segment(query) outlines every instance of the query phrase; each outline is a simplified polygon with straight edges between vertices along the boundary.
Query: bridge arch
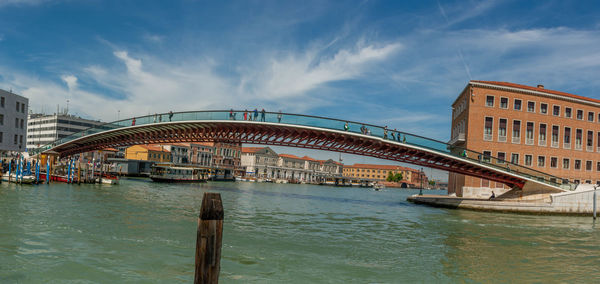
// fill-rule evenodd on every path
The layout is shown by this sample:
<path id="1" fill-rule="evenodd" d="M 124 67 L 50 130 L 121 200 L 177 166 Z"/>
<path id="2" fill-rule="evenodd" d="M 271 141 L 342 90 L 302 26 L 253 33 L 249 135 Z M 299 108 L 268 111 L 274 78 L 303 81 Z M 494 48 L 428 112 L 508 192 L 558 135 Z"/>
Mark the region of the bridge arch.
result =
<path id="1" fill-rule="evenodd" d="M 295 147 L 323 150 L 367 156 L 433 168 L 482 178 L 506 184 L 511 187 L 523 188 L 527 184 L 535 184 L 558 191 L 563 191 L 566 185 L 562 179 L 528 168 L 463 148 L 453 146 L 440 141 L 400 131 L 391 130 L 384 127 L 350 121 L 322 117 L 285 113 L 232 111 L 208 111 L 165 113 L 127 119 L 109 123 L 74 134 L 37 149 L 36 153 L 52 151 L 64 156 L 111 147 L 118 147 L 145 144 L 185 142 L 230 142 Z"/>

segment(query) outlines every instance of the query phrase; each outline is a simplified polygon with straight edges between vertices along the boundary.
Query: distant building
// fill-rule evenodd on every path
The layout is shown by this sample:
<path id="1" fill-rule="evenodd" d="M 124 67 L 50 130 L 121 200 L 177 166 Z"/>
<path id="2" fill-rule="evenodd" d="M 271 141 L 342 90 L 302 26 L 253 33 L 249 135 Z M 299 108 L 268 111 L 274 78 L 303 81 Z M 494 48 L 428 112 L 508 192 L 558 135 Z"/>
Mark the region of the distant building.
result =
<path id="1" fill-rule="evenodd" d="M 167 150 L 162 147 L 157 146 L 153 145 L 133 145 L 135 146 L 128 147 L 125 152 L 125 158 L 127 159 L 134 160 L 151 161 L 155 162 L 168 163 L 172 161 L 171 153 Z"/>
<path id="2" fill-rule="evenodd" d="M 95 127 L 104 124 L 104 122 L 86 119 L 76 116 L 63 113 L 49 115 L 43 114 L 29 114 L 27 126 L 27 147 L 28 151 L 51 143 L 58 139 L 66 137 L 91 127 Z"/>
<path id="3" fill-rule="evenodd" d="M 212 167 L 214 147 L 195 143 L 190 143 L 190 150 L 189 154 L 191 163 L 198 166 L 205 167 Z"/>
<path id="4" fill-rule="evenodd" d="M 343 173 L 344 177 L 360 179 L 361 180 L 386 181 L 387 178 L 390 172 L 394 175 L 401 173 L 403 178 L 401 182 L 413 187 L 421 186 L 421 182 L 425 188 L 428 183 L 428 179 L 424 172 L 416 169 L 406 167 L 391 165 L 360 164 L 355 164 L 353 165 L 348 165 L 344 166 Z"/>
<path id="5" fill-rule="evenodd" d="M 330 177 L 341 176 L 343 165 L 330 159 L 328 160 L 317 160 L 308 156 L 300 157 L 288 154 L 278 154 L 269 147 L 244 147 L 242 150 L 241 164 L 246 170 L 245 174 L 250 177 L 265 178 L 281 179 L 305 182 L 320 182 Z"/>
<path id="6" fill-rule="evenodd" d="M 28 105 L 28 99 L 22 96 L 2 90 L 0 90 L 0 152 L 15 151 L 24 151 L 26 148 L 27 138 L 26 133 Z"/>
<path id="7" fill-rule="evenodd" d="M 208 142 L 193 143 L 213 148 L 212 163 L 212 167 L 214 171 L 210 178 L 219 180 L 223 179 L 227 180 L 234 179 L 234 176 L 238 175 L 242 175 L 243 171 L 241 167 L 241 143 Z"/>

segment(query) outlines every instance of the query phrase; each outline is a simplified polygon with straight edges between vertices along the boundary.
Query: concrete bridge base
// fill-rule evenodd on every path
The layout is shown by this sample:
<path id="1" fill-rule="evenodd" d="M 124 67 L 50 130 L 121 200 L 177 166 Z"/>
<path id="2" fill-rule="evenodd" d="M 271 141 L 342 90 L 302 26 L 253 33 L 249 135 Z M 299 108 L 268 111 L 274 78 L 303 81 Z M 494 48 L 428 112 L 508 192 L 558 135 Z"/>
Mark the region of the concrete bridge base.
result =
<path id="1" fill-rule="evenodd" d="M 588 187 L 579 189 L 575 191 L 556 193 L 549 193 L 544 190 L 537 191 L 531 190 L 523 195 L 524 190 L 512 190 L 491 200 L 479 198 L 465 198 L 452 196 L 432 195 L 412 195 L 406 199 L 417 204 L 423 204 L 438 207 L 489 211 L 521 213 L 540 214 L 566 214 L 591 215 L 593 211 L 593 193 L 594 189 Z M 600 189 L 596 196 L 597 210 L 600 211 Z"/>

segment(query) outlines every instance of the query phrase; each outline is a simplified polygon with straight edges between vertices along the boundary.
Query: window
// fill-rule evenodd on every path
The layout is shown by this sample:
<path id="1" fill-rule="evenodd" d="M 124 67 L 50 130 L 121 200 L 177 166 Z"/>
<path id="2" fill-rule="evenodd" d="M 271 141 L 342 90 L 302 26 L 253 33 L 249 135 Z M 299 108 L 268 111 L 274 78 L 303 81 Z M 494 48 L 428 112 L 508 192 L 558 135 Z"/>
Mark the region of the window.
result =
<path id="1" fill-rule="evenodd" d="M 0 125 L 4 125 L 4 115 L 2 114 L 0 114 Z"/>
<path id="2" fill-rule="evenodd" d="M 583 120 L 583 110 L 577 110 L 576 115 L 576 119 L 581 120 Z"/>
<path id="3" fill-rule="evenodd" d="M 550 163 L 550 167 L 553 168 L 557 168 L 558 158 L 556 157 L 551 157 Z"/>
<path id="4" fill-rule="evenodd" d="M 552 147 L 558 147 L 559 141 L 559 126 L 553 125 L 552 128 Z"/>
<path id="5" fill-rule="evenodd" d="M 582 147 L 582 129 L 576 129 L 576 134 L 575 149 L 579 149 L 579 151 Z"/>
<path id="6" fill-rule="evenodd" d="M 19 112 L 20 107 L 20 103 L 18 102 L 16 102 L 16 111 Z"/>
<path id="7" fill-rule="evenodd" d="M 548 110 L 548 105 L 545 103 L 541 103 L 540 106 L 540 113 L 543 114 L 547 114 Z"/>
<path id="8" fill-rule="evenodd" d="M 596 171 L 600 171 L 600 160 L 599 162 L 598 160 L 597 165 Z M 0 133 L 0 141 L 1 139 L 1 131 Z"/>
<path id="9" fill-rule="evenodd" d="M 535 112 L 535 102 L 533 102 L 529 101 L 527 105 L 527 111 L 530 112 Z"/>
<path id="10" fill-rule="evenodd" d="M 516 164 L 520 163 L 519 162 L 519 154 L 517 153 L 512 153 L 511 158 L 511 163 Z"/>
<path id="11" fill-rule="evenodd" d="M 505 142 L 506 140 L 506 135 L 507 119 L 501 119 L 503 118 L 499 119 L 499 130 L 498 134 L 499 136 L 498 140 L 501 142 Z"/>
<path id="12" fill-rule="evenodd" d="M 24 119 L 21 119 L 20 122 L 20 128 L 23 129 L 24 129 Z"/>
<path id="13" fill-rule="evenodd" d="M 572 109 L 568 107 L 566 107 L 565 110 L 565 117 L 570 118 L 572 117 Z"/>
<path id="14" fill-rule="evenodd" d="M 486 106 L 491 107 L 495 106 L 494 105 L 494 96 L 489 96 L 489 94 L 486 98 Z"/>
<path id="15" fill-rule="evenodd" d="M 505 97 L 501 98 L 500 99 L 500 108 L 507 109 L 508 109 L 508 98 L 503 98 Z"/>
<path id="16" fill-rule="evenodd" d="M 21 112 L 24 113 L 25 113 L 25 105 L 23 102 L 21 105 Z"/>
<path id="17" fill-rule="evenodd" d="M 538 162 L 537 166 L 540 167 L 545 167 L 545 156 L 538 156 Z"/>
<path id="18" fill-rule="evenodd" d="M 0 100 L 0 107 L 5 107 L 5 97 L 1 97 Z"/>
<path id="19" fill-rule="evenodd" d="M 532 155 L 525 155 L 525 166 L 532 166 Z"/>
<path id="20" fill-rule="evenodd" d="M 587 162 L 586 160 L 586 171 L 592 171 L 592 169 L 593 161 L 588 160 Z"/>
<path id="21" fill-rule="evenodd" d="M 519 99 L 515 99 L 514 102 L 514 110 L 521 110 L 521 105 L 522 101 Z"/>
<path id="22" fill-rule="evenodd" d="M 18 135 L 15 134 L 14 137 L 14 144 L 16 145 L 18 141 Z"/>
<path id="23" fill-rule="evenodd" d="M 23 135 L 20 135 L 19 138 L 19 144 L 23 144 Z"/>
<path id="24" fill-rule="evenodd" d="M 592 112 L 588 112 L 588 120 L 589 122 L 593 122 L 594 120 L 594 113 Z"/>
<path id="25" fill-rule="evenodd" d="M 3 141 L 3 132 L 0 132 L 0 143 L 4 142 Z"/>
<path id="26" fill-rule="evenodd" d="M 540 124 L 539 127 L 539 131 L 538 144 L 541 146 L 545 146 L 546 144 L 546 124 Z"/>
<path id="27" fill-rule="evenodd" d="M 560 106 L 555 106 L 557 105 L 553 106 L 553 115 L 556 116 L 560 116 Z"/>
<path id="28" fill-rule="evenodd" d="M 527 122 L 526 127 L 526 144 L 528 145 L 532 145 L 534 140 L 534 123 L 532 122 Z"/>
<path id="29" fill-rule="evenodd" d="M 571 128 L 569 127 L 565 127 L 564 130 L 564 141 L 563 141 L 565 149 L 566 148 L 570 148 L 570 140 Z"/>
<path id="30" fill-rule="evenodd" d="M 590 130 L 588 130 L 587 133 L 587 137 L 586 150 L 589 151 L 593 151 L 593 134 L 594 132 Z"/>
<path id="31" fill-rule="evenodd" d="M 487 117 L 485 118 L 484 135 L 484 140 L 489 141 L 493 140 L 492 137 L 493 118 L 491 117 Z"/>
<path id="32" fill-rule="evenodd" d="M 485 162 L 489 163 L 491 160 L 491 151 L 483 151 L 483 162 Z"/>
<path id="33" fill-rule="evenodd" d="M 498 152 L 498 157 L 497 155 L 498 161 L 498 163 L 501 164 L 505 163 L 506 157 L 506 153 L 502 152 Z"/>
<path id="34" fill-rule="evenodd" d="M 521 122 L 517 120 L 514 120 L 513 122 L 513 126 L 512 133 L 513 143 L 519 143 L 520 141 L 520 124 Z M 517 142 L 515 142 L 515 139 L 517 139 Z"/>
<path id="35" fill-rule="evenodd" d="M 569 169 L 570 165 L 570 159 L 566 158 L 563 158 L 563 169 Z"/>
<path id="36" fill-rule="evenodd" d="M 574 169 L 577 170 L 581 170 L 581 160 L 576 159 L 575 161 L 574 159 Z"/>
<path id="37" fill-rule="evenodd" d="M 18 128 L 19 126 L 19 119 L 17 118 L 15 118 L 15 128 Z"/>

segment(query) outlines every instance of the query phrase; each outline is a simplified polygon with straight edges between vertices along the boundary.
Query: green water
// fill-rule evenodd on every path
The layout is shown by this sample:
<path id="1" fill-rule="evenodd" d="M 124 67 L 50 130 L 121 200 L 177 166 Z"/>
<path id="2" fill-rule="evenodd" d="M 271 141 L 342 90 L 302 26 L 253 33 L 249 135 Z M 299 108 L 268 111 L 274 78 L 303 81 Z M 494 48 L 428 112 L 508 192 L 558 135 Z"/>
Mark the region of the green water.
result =
<path id="1" fill-rule="evenodd" d="M 225 209 L 225 220 L 220 283 L 332 283 L 471 282 L 594 282 L 600 280 L 600 230 L 590 217 L 569 217 L 502 214 L 440 209 L 414 205 L 405 201 L 407 196 L 418 191 L 388 189 L 378 192 L 362 188 L 340 188 L 320 186 L 249 183 L 216 183 L 181 185 L 156 184 L 145 180 L 122 180 L 122 185 L 116 186 L 51 184 L 35 186 L 0 185 L 0 283 L 189 283 L 193 280 L 197 217 L 203 191 L 221 192 Z"/>

